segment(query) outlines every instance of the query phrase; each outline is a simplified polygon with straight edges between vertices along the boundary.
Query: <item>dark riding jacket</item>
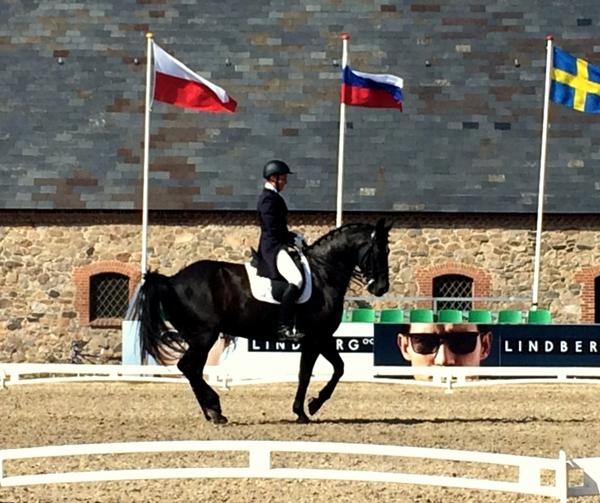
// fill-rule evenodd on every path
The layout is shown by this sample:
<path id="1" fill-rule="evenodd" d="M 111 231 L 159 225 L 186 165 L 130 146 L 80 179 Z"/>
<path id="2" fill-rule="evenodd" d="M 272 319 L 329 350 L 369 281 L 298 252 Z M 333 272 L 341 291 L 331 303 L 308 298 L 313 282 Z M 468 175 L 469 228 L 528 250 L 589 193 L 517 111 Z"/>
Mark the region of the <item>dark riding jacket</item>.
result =
<path id="1" fill-rule="evenodd" d="M 258 263 L 257 270 L 259 275 L 274 279 L 282 279 L 277 270 L 276 261 L 277 254 L 281 248 L 293 245 L 296 234 L 288 230 L 287 223 L 287 217 L 288 209 L 284 199 L 277 191 L 265 188 L 260 195 L 258 201 L 257 206 L 258 218 L 261 230 L 258 252 Z"/>

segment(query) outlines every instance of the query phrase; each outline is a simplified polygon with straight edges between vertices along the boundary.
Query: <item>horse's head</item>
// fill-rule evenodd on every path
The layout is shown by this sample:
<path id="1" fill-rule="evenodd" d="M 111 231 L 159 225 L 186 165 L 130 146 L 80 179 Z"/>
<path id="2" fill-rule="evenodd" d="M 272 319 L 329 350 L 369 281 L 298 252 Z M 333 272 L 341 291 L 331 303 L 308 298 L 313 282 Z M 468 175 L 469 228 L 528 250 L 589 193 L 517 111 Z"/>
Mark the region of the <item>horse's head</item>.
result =
<path id="1" fill-rule="evenodd" d="M 366 282 L 367 290 L 372 294 L 376 296 L 380 296 L 386 293 L 389 288 L 389 275 L 388 258 L 389 250 L 388 239 L 389 231 L 392 225 L 386 223 L 382 217 L 377 223 L 364 244 L 360 246 L 358 254 L 358 266 Z"/>

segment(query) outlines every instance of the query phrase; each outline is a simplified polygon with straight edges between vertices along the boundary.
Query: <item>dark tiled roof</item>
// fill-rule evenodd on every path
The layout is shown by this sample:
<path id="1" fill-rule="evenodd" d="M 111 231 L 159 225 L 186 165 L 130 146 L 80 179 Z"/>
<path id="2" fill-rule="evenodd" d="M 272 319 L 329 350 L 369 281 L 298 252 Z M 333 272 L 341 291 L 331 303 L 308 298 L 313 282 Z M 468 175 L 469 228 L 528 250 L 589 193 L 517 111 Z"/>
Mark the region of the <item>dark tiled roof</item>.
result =
<path id="1" fill-rule="evenodd" d="M 224 87 L 240 103 L 236 115 L 189 112 L 156 102 L 152 113 L 150 203 L 152 209 L 203 210 L 253 210 L 261 183 L 262 164 L 273 157 L 286 159 L 297 173 L 285 193 L 291 209 L 334 211 L 336 199 L 341 31 L 351 32 L 350 57 L 354 68 L 368 72 L 397 74 L 405 79 L 405 111 L 348 108 L 343 208 L 348 211 L 536 212 L 537 202 L 546 33 L 552 31 L 559 47 L 600 65 L 597 0 L 579 0 L 576 10 L 570 0 L 500 0 L 470 4 L 460 0 L 433 2 L 295 1 L 233 0 L 168 4 L 155 0 L 107 0 L 103 2 L 11 2 L 4 5 L 0 43 L 0 209 L 80 209 L 127 210 L 140 208 L 145 60 L 145 31 L 151 28 L 158 43 L 198 73 Z M 551 105 L 545 211 L 568 213 L 600 211 L 600 117 Z"/>

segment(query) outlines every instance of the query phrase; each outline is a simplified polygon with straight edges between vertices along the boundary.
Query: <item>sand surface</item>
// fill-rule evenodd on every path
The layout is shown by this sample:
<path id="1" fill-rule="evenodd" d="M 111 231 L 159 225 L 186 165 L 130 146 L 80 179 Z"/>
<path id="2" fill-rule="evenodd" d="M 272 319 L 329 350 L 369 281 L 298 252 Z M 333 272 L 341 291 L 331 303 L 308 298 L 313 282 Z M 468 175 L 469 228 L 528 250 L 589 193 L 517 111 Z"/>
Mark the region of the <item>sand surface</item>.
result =
<path id="1" fill-rule="evenodd" d="M 459 449 L 556 458 L 561 447 L 572 457 L 600 456 L 600 389 L 599 385 L 571 384 L 508 385 L 460 389 L 449 394 L 440 389 L 401 384 L 342 383 L 309 425 L 297 425 L 291 409 L 296 384 L 246 385 L 219 392 L 228 424 L 217 427 L 205 421 L 187 384 L 103 383 L 31 384 L 0 389 L 0 448 L 9 448 L 67 444 L 162 440 L 290 440 L 369 443 Z M 382 483 L 304 480 L 239 479 L 138 481 L 41 485 L 16 488 L 0 488 L 0 502 L 346 502 L 452 502 L 524 502 L 554 501 L 548 498 L 497 492 Z M 62 471 L 151 467 L 242 466 L 248 461 L 243 453 L 162 454 L 122 455 L 6 461 L 5 475 Z M 469 465 L 416 459 L 312 454 L 276 454 L 274 464 L 350 469 L 401 470 L 422 473 L 498 477 L 515 480 L 515 468 L 476 464 Z M 308 396 L 314 396 L 323 383 L 312 383 Z M 579 502 L 600 501 L 600 497 L 577 498 Z"/>

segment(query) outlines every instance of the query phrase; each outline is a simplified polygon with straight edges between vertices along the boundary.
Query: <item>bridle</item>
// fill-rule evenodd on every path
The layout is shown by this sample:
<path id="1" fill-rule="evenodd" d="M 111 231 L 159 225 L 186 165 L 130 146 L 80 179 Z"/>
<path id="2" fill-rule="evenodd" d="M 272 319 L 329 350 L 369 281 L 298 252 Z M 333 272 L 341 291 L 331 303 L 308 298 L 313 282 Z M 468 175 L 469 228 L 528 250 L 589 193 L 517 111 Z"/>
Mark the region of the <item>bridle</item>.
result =
<path id="1" fill-rule="evenodd" d="M 375 278 L 381 272 L 378 262 L 377 264 L 375 259 L 376 237 L 376 231 L 374 230 L 370 235 L 370 239 L 368 243 L 360 248 L 358 252 L 358 264 L 363 280 L 367 287 L 376 281 Z"/>

